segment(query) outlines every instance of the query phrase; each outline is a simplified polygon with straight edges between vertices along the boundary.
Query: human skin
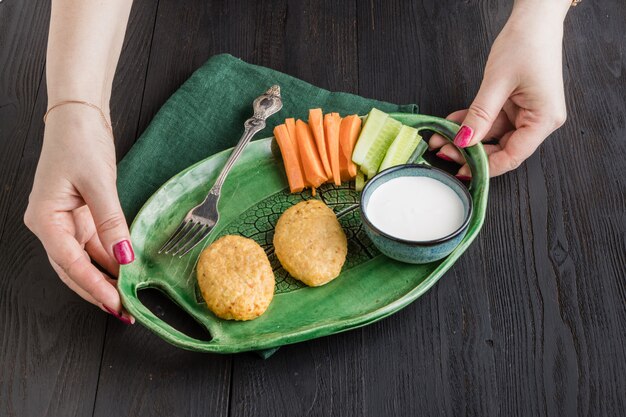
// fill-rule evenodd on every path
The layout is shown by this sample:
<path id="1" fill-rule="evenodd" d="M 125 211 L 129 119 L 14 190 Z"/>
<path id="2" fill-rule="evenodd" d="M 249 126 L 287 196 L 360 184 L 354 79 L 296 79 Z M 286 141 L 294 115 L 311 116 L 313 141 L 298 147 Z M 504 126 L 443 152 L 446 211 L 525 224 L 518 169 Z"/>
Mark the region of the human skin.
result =
<path id="1" fill-rule="evenodd" d="M 48 108 L 66 100 L 79 100 L 94 104 L 104 112 L 105 122 L 97 109 L 81 104 L 64 104 L 48 113 L 42 150 L 24 222 L 42 242 L 53 267 L 63 282 L 83 298 L 128 323 L 135 320 L 124 311 L 112 277 L 117 275 L 120 265 L 134 260 L 128 228 L 121 209 L 116 189 L 116 157 L 110 125 L 109 104 L 112 84 L 131 7 L 132 0 L 53 0 L 47 58 Z M 541 142 L 565 121 L 561 57 L 562 23 L 570 4 L 570 0 L 517 0 L 510 18 L 492 47 L 480 89 L 470 108 L 453 113 L 448 117 L 465 127 L 454 141 L 461 147 L 470 146 L 486 138 L 499 137 L 499 144 L 486 145 L 492 175 L 498 175 L 513 169 L 534 152 Z M 462 155 L 442 137 L 432 136 L 429 147 L 439 150 L 441 156 L 463 163 Z M 457 175 L 469 178 L 469 168 L 463 164 Z M 102 273 L 92 264 L 92 259 L 109 273 Z"/>
<path id="2" fill-rule="evenodd" d="M 53 0 L 52 4 L 46 67 L 48 98 L 48 108 L 65 100 L 78 100 L 91 103 L 101 109 L 108 122 L 104 122 L 98 110 L 81 104 L 66 104 L 52 110 L 47 117 L 42 150 L 24 220 L 41 241 L 55 270 L 63 282 L 83 298 L 127 323 L 134 321 L 124 310 L 112 276 L 117 276 L 119 265 L 131 262 L 134 258 L 127 224 L 121 209 L 116 188 L 116 162 L 113 138 L 110 129 L 109 102 L 112 84 L 132 3 L 132 0 Z M 91 259 L 102 266 L 109 274 L 102 273 L 92 264 Z"/>
<path id="3" fill-rule="evenodd" d="M 514 4 L 511 16 L 495 41 L 490 52 L 479 91 L 469 108 L 452 113 L 447 118 L 463 125 L 453 143 L 462 148 L 473 145 L 484 140 L 491 141 L 495 139 L 496 143 L 484 145 L 489 158 L 490 176 L 497 176 L 517 168 L 523 161 L 527 159 L 552 132 L 564 124 L 567 117 L 563 87 L 562 62 L 563 22 L 572 2 L 568 0 L 518 0 Z M 434 134 L 429 141 L 430 150 L 438 150 L 437 156 L 446 160 L 452 160 L 462 165 L 457 174 L 460 179 L 471 179 L 471 172 L 463 157 L 456 147 L 440 136 Z"/>

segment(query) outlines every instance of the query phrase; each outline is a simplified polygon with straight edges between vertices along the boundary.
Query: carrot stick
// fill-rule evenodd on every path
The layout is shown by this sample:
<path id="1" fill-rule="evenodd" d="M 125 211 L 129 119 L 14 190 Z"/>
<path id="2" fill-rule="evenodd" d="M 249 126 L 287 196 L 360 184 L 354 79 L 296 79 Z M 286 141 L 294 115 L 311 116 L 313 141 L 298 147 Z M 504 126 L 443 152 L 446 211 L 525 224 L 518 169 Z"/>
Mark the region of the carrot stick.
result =
<path id="1" fill-rule="evenodd" d="M 332 173 L 325 144 L 323 118 L 321 109 L 309 109 L 309 118 L 308 122 L 317 146 L 318 153 L 327 178 L 331 178 Z"/>
<path id="2" fill-rule="evenodd" d="M 340 172 L 340 177 L 342 182 L 351 180 L 353 177 L 350 173 L 348 169 L 348 165 L 350 161 L 346 158 L 341 150 L 340 150 L 339 154 Z"/>
<path id="3" fill-rule="evenodd" d="M 337 186 L 341 185 L 341 183 L 339 153 L 339 134 L 341 119 L 338 113 L 333 113 L 324 115 L 324 130 L 329 162 L 330 162 L 332 173 L 332 179 Z"/>
<path id="4" fill-rule="evenodd" d="M 310 185 L 307 181 L 305 177 L 303 168 L 302 164 L 302 160 L 299 149 L 296 132 L 295 119 L 293 118 L 286 118 L 285 123 L 286 127 L 289 133 L 289 136 L 296 152 L 298 158 L 298 162 L 304 179 L 304 188 L 310 187 Z"/>
<path id="5" fill-rule="evenodd" d="M 303 190 L 305 185 L 298 154 L 298 148 L 294 146 L 286 126 L 283 124 L 275 127 L 274 134 L 280 148 L 291 193 L 299 192 Z"/>
<path id="6" fill-rule="evenodd" d="M 344 151 L 340 142 L 339 151 L 340 178 L 342 182 L 351 180 L 353 177 L 348 170 L 348 166 L 352 161 L 344 155 Z M 342 119 L 340 125 L 340 133 L 341 131 L 341 126 L 344 122 L 344 119 Z"/>
<path id="7" fill-rule="evenodd" d="M 339 136 L 340 146 L 340 150 L 344 158 L 346 158 L 347 170 L 351 178 L 355 177 L 357 173 L 357 166 L 352 161 L 352 154 L 361 130 L 361 119 L 356 115 L 346 116 L 341 122 Z"/>
<path id="8" fill-rule="evenodd" d="M 304 175 L 310 186 L 315 188 L 327 181 L 327 178 L 315 144 L 311 130 L 307 124 L 300 120 L 296 120 L 296 135 L 301 157 Z"/>
<path id="9" fill-rule="evenodd" d="M 289 133 L 289 135 L 292 141 L 297 148 L 297 139 L 296 134 L 295 119 L 293 118 L 287 118 L 289 119 L 285 119 L 285 124 Z"/>

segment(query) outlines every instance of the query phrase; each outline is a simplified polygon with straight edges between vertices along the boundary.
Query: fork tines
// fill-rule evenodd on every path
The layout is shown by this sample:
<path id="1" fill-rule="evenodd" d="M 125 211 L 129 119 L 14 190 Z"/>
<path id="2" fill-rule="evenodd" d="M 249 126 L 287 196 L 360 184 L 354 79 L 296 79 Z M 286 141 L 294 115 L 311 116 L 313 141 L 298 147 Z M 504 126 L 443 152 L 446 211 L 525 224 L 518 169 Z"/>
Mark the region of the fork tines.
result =
<path id="1" fill-rule="evenodd" d="M 168 254 L 171 252 L 173 256 L 179 255 L 180 258 L 185 255 L 201 242 L 210 232 L 211 228 L 204 224 L 193 220 L 188 220 L 182 222 L 166 243 L 159 249 L 158 253 L 163 253 Z"/>

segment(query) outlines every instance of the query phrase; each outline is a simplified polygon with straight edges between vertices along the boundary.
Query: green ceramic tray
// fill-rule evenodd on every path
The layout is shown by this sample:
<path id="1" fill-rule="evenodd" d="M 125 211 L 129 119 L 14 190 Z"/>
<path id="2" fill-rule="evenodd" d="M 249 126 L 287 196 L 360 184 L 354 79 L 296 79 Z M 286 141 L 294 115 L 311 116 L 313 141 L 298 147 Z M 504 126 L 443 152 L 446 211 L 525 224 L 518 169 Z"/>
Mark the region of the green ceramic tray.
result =
<path id="1" fill-rule="evenodd" d="M 308 288 L 291 278 L 281 267 L 273 252 L 272 241 L 274 226 L 281 213 L 288 207 L 302 200 L 312 198 L 309 192 L 290 195 L 280 156 L 273 148 L 271 138 L 251 142 L 225 181 L 219 206 L 220 221 L 207 240 L 181 259 L 157 254 L 157 250 L 172 233 L 190 208 L 202 201 L 229 155 L 229 149 L 214 155 L 186 169 L 164 184 L 147 202 L 137 216 L 130 230 L 136 255 L 135 262 L 121 268 L 118 284 L 124 306 L 139 322 L 167 341 L 182 348 L 197 351 L 225 353 L 267 349 L 357 328 L 381 319 L 406 306 L 427 291 L 454 263 L 476 237 L 483 223 L 488 195 L 488 170 L 487 159 L 481 144 L 464 150 L 472 171 L 473 179 L 470 186 L 474 207 L 473 214 L 467 235 L 453 253 L 441 261 L 423 265 L 411 265 L 393 261 L 378 252 L 362 230 L 358 210 L 349 210 L 359 200 L 352 184 L 339 187 L 324 185 L 317 195 L 336 212 L 349 240 L 348 257 L 340 277 L 322 287 Z M 260 318 L 245 322 L 225 321 L 214 316 L 206 307 L 196 285 L 195 264 L 200 251 L 215 239 L 226 234 L 238 234 L 252 238 L 266 250 L 275 272 L 276 288 L 274 299 L 266 312 Z M 210 341 L 197 340 L 178 331 L 157 317 L 138 300 L 137 291 L 148 287 L 159 289 L 208 330 L 212 337 Z M 450 139 L 459 128 L 455 123 L 429 116 L 408 114 L 392 114 L 405 124 L 439 132 Z"/>

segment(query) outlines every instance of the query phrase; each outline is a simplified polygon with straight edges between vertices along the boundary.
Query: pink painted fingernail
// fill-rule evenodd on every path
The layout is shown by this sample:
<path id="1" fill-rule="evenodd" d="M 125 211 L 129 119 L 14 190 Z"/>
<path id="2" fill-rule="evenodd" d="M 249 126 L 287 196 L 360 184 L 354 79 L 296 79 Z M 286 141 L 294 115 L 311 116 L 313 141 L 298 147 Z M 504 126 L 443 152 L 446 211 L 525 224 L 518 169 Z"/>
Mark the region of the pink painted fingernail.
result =
<path id="1" fill-rule="evenodd" d="M 471 179 L 471 177 L 466 175 L 458 175 L 460 174 L 455 175 L 457 179 L 458 179 L 462 181 L 470 181 Z"/>
<path id="2" fill-rule="evenodd" d="M 448 156 L 442 152 L 438 152 L 437 154 L 436 152 L 436 156 L 441 159 L 446 161 L 453 162 L 453 159 Z"/>
<path id="3" fill-rule="evenodd" d="M 457 134 L 454 139 L 454 144 L 459 147 L 464 149 L 469 144 L 472 138 L 473 134 L 473 130 L 471 127 L 463 125 L 459 130 Z"/>
<path id="4" fill-rule="evenodd" d="M 135 257 L 131 244 L 128 240 L 123 240 L 114 245 L 113 248 L 114 255 L 119 264 L 122 265 L 128 264 L 134 261 Z"/>
<path id="5" fill-rule="evenodd" d="M 129 325 L 133 324 L 131 320 L 120 313 L 115 311 L 109 307 L 103 304 L 103 307 L 112 315 L 125 324 Z"/>

